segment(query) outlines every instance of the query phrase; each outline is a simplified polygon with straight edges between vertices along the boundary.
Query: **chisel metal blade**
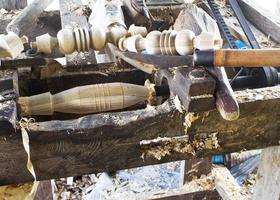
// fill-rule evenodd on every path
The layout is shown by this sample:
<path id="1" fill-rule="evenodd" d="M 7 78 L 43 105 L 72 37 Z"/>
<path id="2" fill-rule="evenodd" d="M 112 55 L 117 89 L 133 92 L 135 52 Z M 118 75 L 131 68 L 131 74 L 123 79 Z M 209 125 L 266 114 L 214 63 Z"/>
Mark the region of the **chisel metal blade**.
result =
<path id="1" fill-rule="evenodd" d="M 126 52 L 116 51 L 116 55 L 123 60 L 133 66 L 142 70 L 147 73 L 151 74 L 154 71 L 159 69 L 163 69 L 181 66 L 187 65 L 188 66 L 193 66 L 193 56 L 176 56 L 158 55 L 154 55 L 140 54 L 132 52 Z"/>

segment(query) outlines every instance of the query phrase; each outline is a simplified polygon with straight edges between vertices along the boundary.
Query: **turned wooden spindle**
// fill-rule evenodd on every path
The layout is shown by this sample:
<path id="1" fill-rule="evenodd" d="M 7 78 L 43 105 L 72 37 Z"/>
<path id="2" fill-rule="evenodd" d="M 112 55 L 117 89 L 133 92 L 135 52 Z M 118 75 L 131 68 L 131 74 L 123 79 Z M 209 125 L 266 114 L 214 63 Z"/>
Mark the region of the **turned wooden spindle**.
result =
<path id="1" fill-rule="evenodd" d="M 91 29 L 83 28 L 77 28 L 73 30 L 69 29 L 63 29 L 59 31 L 57 35 L 58 43 L 59 48 L 62 53 L 66 55 L 68 54 L 72 54 L 74 51 L 81 52 L 89 51 L 91 49 L 95 50 L 99 50 L 103 49 L 106 43 L 107 36 L 106 31 L 105 29 L 98 27 L 92 27 Z"/>
<path id="2" fill-rule="evenodd" d="M 112 25 L 105 28 L 104 27 L 94 26 L 90 29 L 86 28 L 82 28 L 68 29 L 66 28 L 59 31 L 56 38 L 52 37 L 48 34 L 43 35 L 36 38 L 36 42 L 31 43 L 31 47 L 37 48 L 38 52 L 42 52 L 48 54 L 50 54 L 54 48 L 59 47 L 60 52 L 66 55 L 71 54 L 75 51 L 80 52 L 86 52 L 90 50 L 100 50 L 104 48 L 107 43 L 112 43 L 116 45 L 121 38 L 128 33 L 125 27 L 120 25 Z"/>
<path id="3" fill-rule="evenodd" d="M 168 31 L 164 31 L 161 33 L 157 31 L 149 33 L 145 39 L 145 44 L 147 53 L 152 54 L 175 55 L 179 54 L 180 55 L 187 55 L 192 54 L 194 49 L 206 50 L 211 49 L 220 49 L 222 46 L 222 38 L 216 38 L 212 33 L 206 32 L 202 32 L 200 35 L 196 36 L 192 31 L 188 30 L 184 30 L 177 32 L 173 30 Z"/>
<path id="4" fill-rule="evenodd" d="M 134 35 L 130 37 L 126 38 L 124 37 L 119 40 L 118 46 L 121 51 L 128 51 L 132 52 L 139 53 L 145 49 L 145 40 L 139 33 L 138 35 Z"/>
<path id="5" fill-rule="evenodd" d="M 3 34 L 0 35 L 0 58 L 5 58 L 7 57 L 14 58 L 21 54 L 21 53 L 24 49 L 23 42 L 20 37 L 18 37 L 15 33 L 11 32 L 7 32 L 9 33 L 5 35 Z"/>
<path id="6" fill-rule="evenodd" d="M 18 103 L 21 109 L 21 116 L 44 115 L 53 115 L 54 112 L 70 113 L 77 114 L 85 114 L 92 113 L 103 112 L 121 109 L 128 107 L 147 100 L 151 98 L 154 94 L 154 88 L 149 84 L 145 86 L 142 86 L 124 83 L 109 83 L 105 84 L 89 85 L 74 88 L 52 95 L 50 92 L 42 94 L 32 96 L 28 97 L 21 97 L 18 99 Z"/>
<path id="7" fill-rule="evenodd" d="M 194 49 L 206 50 L 213 49 L 220 49 L 222 46 L 222 38 L 217 38 L 212 33 L 206 32 L 202 32 L 200 35 L 196 36 L 192 31 L 188 30 L 183 30 L 178 32 L 173 30 L 168 30 L 170 31 L 165 31 L 161 32 L 157 31 L 151 31 L 144 39 L 141 35 L 122 38 L 119 42 L 119 46 L 120 50 L 125 51 L 140 52 L 145 49 L 148 54 L 160 55 L 189 55 L 193 53 Z"/>

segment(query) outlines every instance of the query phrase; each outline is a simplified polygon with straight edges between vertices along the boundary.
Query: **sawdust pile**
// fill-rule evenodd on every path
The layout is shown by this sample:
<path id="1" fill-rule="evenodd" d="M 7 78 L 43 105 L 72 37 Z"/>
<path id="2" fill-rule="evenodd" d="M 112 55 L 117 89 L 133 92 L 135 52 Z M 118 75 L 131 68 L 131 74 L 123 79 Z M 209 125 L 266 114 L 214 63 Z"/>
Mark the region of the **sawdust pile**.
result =
<path id="1" fill-rule="evenodd" d="M 1 8 L 0 11 L 0 19 L 12 19 L 16 17 L 21 11 L 22 10 L 12 10 L 8 11 L 3 8 Z"/>
<path id="2" fill-rule="evenodd" d="M 200 134 L 199 137 L 195 138 L 191 141 L 188 135 L 179 137 L 167 138 L 158 138 L 153 140 L 143 141 L 140 143 L 141 147 L 143 150 L 141 157 L 144 161 L 146 157 L 152 157 L 158 160 L 160 160 L 164 157 L 172 154 L 173 153 L 189 154 L 193 156 L 196 155 L 197 151 L 215 149 L 219 148 L 217 133 L 213 133 L 209 135 L 204 134 Z"/>
<path id="3" fill-rule="evenodd" d="M 280 86 L 273 86 L 275 87 L 266 88 L 262 88 L 251 90 L 253 89 L 248 89 L 240 91 L 235 91 L 235 95 L 238 102 L 240 103 L 258 101 L 258 100 L 262 101 L 268 99 L 278 98 L 280 95 Z"/>

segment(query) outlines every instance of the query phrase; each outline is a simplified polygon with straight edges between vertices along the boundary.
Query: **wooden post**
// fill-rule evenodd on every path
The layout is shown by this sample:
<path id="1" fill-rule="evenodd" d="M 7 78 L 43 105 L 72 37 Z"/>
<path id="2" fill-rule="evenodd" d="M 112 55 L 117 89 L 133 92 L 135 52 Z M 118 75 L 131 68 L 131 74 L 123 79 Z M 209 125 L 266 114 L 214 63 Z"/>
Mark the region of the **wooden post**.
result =
<path id="1" fill-rule="evenodd" d="M 256 185 L 254 189 L 253 200 L 264 200 L 262 199 L 270 200 L 279 199 L 280 197 L 280 189 L 279 185 L 280 179 L 280 148 L 278 145 L 277 147 L 273 147 L 267 148 L 262 151 L 260 164 L 259 164 L 257 180 Z"/>

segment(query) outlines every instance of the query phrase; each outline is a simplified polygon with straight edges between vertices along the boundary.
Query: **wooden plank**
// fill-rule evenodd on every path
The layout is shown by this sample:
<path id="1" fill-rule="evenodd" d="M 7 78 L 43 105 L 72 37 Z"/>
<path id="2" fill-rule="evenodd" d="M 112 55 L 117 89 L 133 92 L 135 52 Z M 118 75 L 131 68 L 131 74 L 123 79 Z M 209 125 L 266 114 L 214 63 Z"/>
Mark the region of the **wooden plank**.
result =
<path id="1" fill-rule="evenodd" d="M 107 113 L 87 116 L 74 120 L 42 122 L 30 124 L 29 131 L 31 150 L 31 157 L 38 180 L 79 175 L 137 167 L 146 165 L 162 163 L 170 161 L 190 159 L 196 157 L 205 157 L 216 154 L 222 154 L 239 151 L 243 149 L 257 149 L 279 144 L 280 137 L 279 133 L 280 123 L 279 119 L 280 115 L 280 87 L 249 90 L 242 92 L 235 92 L 240 104 L 241 115 L 239 119 L 232 122 L 224 121 L 216 110 L 199 115 L 188 129 L 188 135 L 191 140 L 188 144 L 194 145 L 193 141 L 209 141 L 215 133 L 219 147 L 215 148 L 206 144 L 195 148 L 195 155 L 180 152 L 180 149 L 169 149 L 170 155 L 164 156 L 159 160 L 152 156 L 148 156 L 147 151 L 154 147 L 158 149 L 166 148 L 166 143 L 154 142 L 152 148 L 148 145 L 140 145 L 140 141 L 154 139 L 160 137 L 169 137 L 180 136 L 186 128 L 184 124 L 186 116 L 178 112 L 172 105 L 166 104 L 157 107 L 127 112 L 115 113 Z M 20 134 L 14 134 L 10 137 L 1 138 L 1 152 L 6 156 L 0 156 L 0 169 L 7 169 L 0 172 L 0 183 L 4 184 L 29 181 L 33 179 L 25 168 L 26 160 L 26 154 L 22 147 Z M 170 146 L 167 141 L 167 147 Z"/>
<path id="2" fill-rule="evenodd" d="M 201 175 L 209 175 L 207 174 L 211 173 L 212 167 L 211 159 L 209 158 L 194 158 L 196 159 L 191 159 L 184 161 L 181 162 L 181 176 L 180 185 L 183 185 L 192 180 L 193 180 L 194 177 L 200 178 Z"/>
<path id="3" fill-rule="evenodd" d="M 279 146 L 277 147 L 273 147 L 262 150 L 261 159 L 258 169 L 257 181 L 254 189 L 253 200 L 260 200 L 264 199 L 268 200 L 279 199 L 280 195 L 280 189 L 279 185 L 280 179 L 280 148 Z"/>
<path id="4" fill-rule="evenodd" d="M 82 28 L 86 27 L 87 28 L 89 27 L 86 16 L 80 12 L 78 12 L 83 6 L 81 0 L 59 0 L 60 9 L 61 17 L 61 22 L 62 28 L 72 28 L 70 29 L 78 28 Z M 91 52 L 80 53 L 74 52 L 73 54 L 69 55 L 66 56 L 67 61 L 67 65 L 74 66 L 84 65 L 96 63 L 96 59 L 94 51 L 89 51 Z M 72 70 L 75 71 L 73 67 Z"/>
<path id="5" fill-rule="evenodd" d="M 279 22 L 280 24 L 280 18 L 275 15 L 272 15 L 261 8 L 251 4 L 246 3 L 244 0 L 238 0 L 238 2 L 242 10 L 245 17 L 256 27 L 264 33 L 269 36 L 274 40 L 279 43 L 280 43 L 280 27 Z"/>
<path id="6" fill-rule="evenodd" d="M 175 194 L 177 193 L 171 194 L 166 194 L 166 196 L 164 197 L 154 198 L 149 200 L 199 200 L 203 199 L 204 200 L 221 200 L 221 198 L 217 191 L 202 191 L 190 193 L 189 194 L 186 190 L 185 192 L 187 193 L 179 194 Z"/>
<path id="7" fill-rule="evenodd" d="M 7 10 L 22 9 L 26 7 L 27 5 L 27 0 L 0 0 L 0 8 L 3 8 Z"/>
<path id="8" fill-rule="evenodd" d="M 217 166 L 213 168 L 213 171 L 215 179 L 215 187 L 219 194 L 222 198 L 224 200 L 244 200 L 248 198 L 241 194 L 241 189 L 230 172 L 226 167 L 221 167 Z"/>

